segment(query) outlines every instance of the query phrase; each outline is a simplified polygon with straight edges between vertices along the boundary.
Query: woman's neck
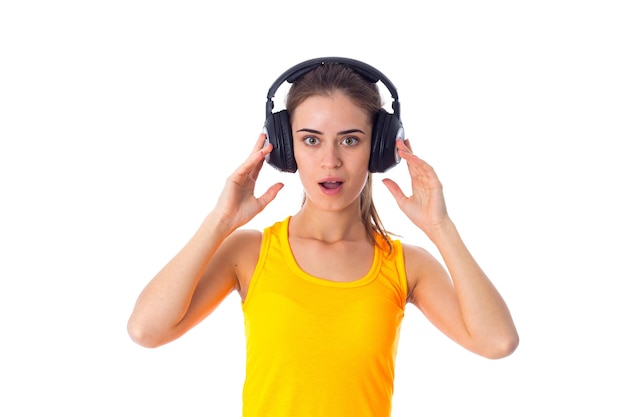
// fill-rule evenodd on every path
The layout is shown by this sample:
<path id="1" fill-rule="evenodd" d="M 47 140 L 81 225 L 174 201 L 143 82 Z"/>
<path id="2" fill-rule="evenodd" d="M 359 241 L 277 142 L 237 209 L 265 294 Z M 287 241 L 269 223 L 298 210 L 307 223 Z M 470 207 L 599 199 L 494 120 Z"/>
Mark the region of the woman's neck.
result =
<path id="1" fill-rule="evenodd" d="M 331 211 L 321 210 L 306 202 L 305 202 L 300 211 L 291 218 L 289 231 L 291 237 L 313 239 L 329 243 L 332 243 L 343 240 L 355 241 L 367 239 L 366 230 L 361 218 L 360 207 L 356 204 L 343 210 L 337 211 Z"/>

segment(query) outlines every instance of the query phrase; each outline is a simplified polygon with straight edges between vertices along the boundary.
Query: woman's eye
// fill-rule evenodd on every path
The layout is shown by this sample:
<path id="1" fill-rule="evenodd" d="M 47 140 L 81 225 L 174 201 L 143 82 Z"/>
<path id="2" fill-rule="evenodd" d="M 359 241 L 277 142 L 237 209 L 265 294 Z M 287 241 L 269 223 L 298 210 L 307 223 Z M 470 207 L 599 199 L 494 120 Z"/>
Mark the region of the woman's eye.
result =
<path id="1" fill-rule="evenodd" d="M 303 139 L 304 143 L 308 145 L 315 145 L 320 141 L 315 137 L 312 136 L 308 136 Z"/>
<path id="2" fill-rule="evenodd" d="M 354 146 L 358 144 L 359 143 L 359 139 L 355 137 L 347 137 L 342 140 L 342 142 L 343 144 L 349 146 Z"/>

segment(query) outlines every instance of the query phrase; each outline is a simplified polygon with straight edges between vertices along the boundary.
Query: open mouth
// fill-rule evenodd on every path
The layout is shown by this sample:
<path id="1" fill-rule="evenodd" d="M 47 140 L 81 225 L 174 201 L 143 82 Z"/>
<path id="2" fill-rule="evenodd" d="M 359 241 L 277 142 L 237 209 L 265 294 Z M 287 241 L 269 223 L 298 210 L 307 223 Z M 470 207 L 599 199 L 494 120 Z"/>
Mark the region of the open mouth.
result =
<path id="1" fill-rule="evenodd" d="M 334 190 L 339 188 L 342 186 L 343 182 L 337 181 L 330 181 L 328 182 L 324 182 L 320 183 L 320 186 L 325 189 L 330 190 Z"/>

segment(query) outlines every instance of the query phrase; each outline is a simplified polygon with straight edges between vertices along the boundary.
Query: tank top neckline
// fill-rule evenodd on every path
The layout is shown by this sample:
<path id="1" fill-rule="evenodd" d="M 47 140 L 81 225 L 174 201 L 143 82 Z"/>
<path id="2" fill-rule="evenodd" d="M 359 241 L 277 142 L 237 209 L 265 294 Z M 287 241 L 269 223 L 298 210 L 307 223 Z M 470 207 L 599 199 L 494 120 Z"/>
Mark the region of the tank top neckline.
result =
<path id="1" fill-rule="evenodd" d="M 363 286 L 368 284 L 375 280 L 379 274 L 382 262 L 382 255 L 380 247 L 374 244 L 374 256 L 369 271 L 363 276 L 355 280 L 346 282 L 340 281 L 335 281 L 327 279 L 310 274 L 302 269 L 298 264 L 293 254 L 291 246 L 289 242 L 289 224 L 292 216 L 288 216 L 282 223 L 279 235 L 280 242 L 284 249 L 284 255 L 290 269 L 299 277 L 309 282 L 319 285 L 342 288 L 351 288 Z"/>

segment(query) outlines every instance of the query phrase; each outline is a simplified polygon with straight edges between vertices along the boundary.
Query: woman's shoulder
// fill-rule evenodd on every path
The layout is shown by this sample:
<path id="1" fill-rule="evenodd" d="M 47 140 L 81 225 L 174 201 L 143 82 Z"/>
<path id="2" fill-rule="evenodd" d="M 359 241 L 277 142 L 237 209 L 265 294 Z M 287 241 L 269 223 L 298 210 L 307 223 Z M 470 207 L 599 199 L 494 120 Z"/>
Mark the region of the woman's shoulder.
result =
<path id="1" fill-rule="evenodd" d="M 279 235 L 285 231 L 289 223 L 289 218 L 285 219 L 285 220 L 276 222 L 262 230 L 250 229 L 242 228 L 238 229 L 227 238 L 228 246 L 237 253 L 242 254 L 247 258 L 254 258 L 254 263 L 255 265 L 263 243 L 264 236 Z"/>
<path id="2" fill-rule="evenodd" d="M 409 258 L 413 260 L 418 260 L 422 258 L 427 258 L 433 256 L 425 248 L 412 244 L 401 241 L 400 243 L 402 247 L 403 252 L 406 258 Z"/>
<path id="3" fill-rule="evenodd" d="M 262 243 L 263 232 L 255 229 L 238 229 L 231 234 L 227 239 L 228 245 L 234 249 L 236 253 L 245 254 L 249 254 L 249 252 L 258 252 Z"/>
<path id="4" fill-rule="evenodd" d="M 432 255 L 429 251 L 422 247 L 402 242 L 402 248 L 404 256 L 405 267 L 409 292 L 411 294 L 420 281 L 429 277 L 430 276 L 438 276 L 443 273 L 445 276 L 445 271 L 440 261 Z"/>
<path id="5" fill-rule="evenodd" d="M 248 265 L 256 264 L 262 243 L 262 232 L 257 230 L 245 229 L 238 229 L 233 232 L 223 240 L 213 258 L 213 262 L 217 265 L 222 265 L 227 268 L 233 268 L 239 276 L 239 271 L 246 270 Z"/>
<path id="6" fill-rule="evenodd" d="M 230 235 L 224 243 L 228 247 L 228 251 L 232 257 L 233 266 L 237 277 L 240 296 L 245 299 L 250 281 L 258 262 L 263 240 L 263 232 L 258 230 L 250 229 L 238 229 Z"/>
<path id="7" fill-rule="evenodd" d="M 425 248 L 411 244 L 401 242 L 402 249 L 407 275 L 415 275 L 416 272 L 422 270 L 433 262 L 437 262 L 435 258 Z"/>

